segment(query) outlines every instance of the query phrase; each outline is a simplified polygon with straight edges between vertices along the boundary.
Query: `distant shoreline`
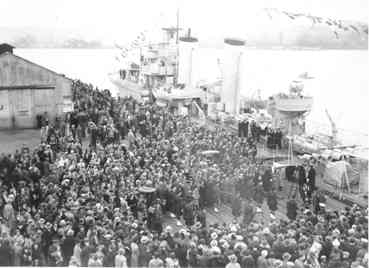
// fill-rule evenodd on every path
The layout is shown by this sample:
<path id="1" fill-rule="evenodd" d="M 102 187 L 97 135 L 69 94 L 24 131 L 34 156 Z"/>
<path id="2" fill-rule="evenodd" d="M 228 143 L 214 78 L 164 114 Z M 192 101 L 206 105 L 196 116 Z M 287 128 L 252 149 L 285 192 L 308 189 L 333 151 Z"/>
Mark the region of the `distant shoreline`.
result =
<path id="1" fill-rule="evenodd" d="M 275 50 L 284 51 L 282 50 L 290 51 L 294 50 L 299 51 L 316 51 L 337 50 L 356 50 L 363 51 L 368 50 L 368 47 L 364 48 L 327 48 L 305 47 L 272 47 L 262 46 L 258 47 L 254 46 L 245 46 L 245 49 L 266 50 Z M 64 49 L 83 50 L 87 50 L 85 49 L 93 50 L 114 49 L 120 50 L 113 46 L 111 47 L 17 47 L 14 49 Z M 204 47 L 200 47 L 200 49 L 212 48 L 217 49 L 223 49 L 220 47 L 214 47 L 202 46 Z"/>
<path id="2" fill-rule="evenodd" d="M 115 49 L 115 47 L 111 46 L 113 47 L 15 47 L 15 49 L 89 49 L 93 50 L 108 49 Z"/>

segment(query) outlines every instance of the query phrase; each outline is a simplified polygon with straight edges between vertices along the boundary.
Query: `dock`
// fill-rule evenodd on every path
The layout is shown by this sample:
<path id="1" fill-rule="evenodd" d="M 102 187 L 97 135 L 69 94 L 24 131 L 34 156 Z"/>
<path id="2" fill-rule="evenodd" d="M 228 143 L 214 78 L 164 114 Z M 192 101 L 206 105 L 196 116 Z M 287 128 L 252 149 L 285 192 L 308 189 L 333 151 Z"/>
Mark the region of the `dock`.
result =
<path id="1" fill-rule="evenodd" d="M 368 172 L 367 168 L 364 170 L 360 170 L 360 180 L 359 184 L 358 191 L 354 193 L 342 192 L 335 188 L 335 187 L 328 184 L 323 181 L 322 174 L 317 174 L 316 183 L 317 188 L 323 191 L 330 202 L 327 202 L 337 209 L 356 204 L 362 207 L 368 207 Z M 284 148 L 280 150 L 273 150 L 266 147 L 264 138 L 257 144 L 257 159 L 266 159 L 273 162 L 277 162 L 283 160 L 288 159 L 288 150 Z M 233 125 L 219 123 L 209 119 L 206 119 L 206 126 L 211 129 L 215 130 L 216 128 L 220 128 L 235 133 L 238 131 L 237 126 Z M 297 159 L 297 155 L 298 154 L 294 153 L 293 157 Z"/>

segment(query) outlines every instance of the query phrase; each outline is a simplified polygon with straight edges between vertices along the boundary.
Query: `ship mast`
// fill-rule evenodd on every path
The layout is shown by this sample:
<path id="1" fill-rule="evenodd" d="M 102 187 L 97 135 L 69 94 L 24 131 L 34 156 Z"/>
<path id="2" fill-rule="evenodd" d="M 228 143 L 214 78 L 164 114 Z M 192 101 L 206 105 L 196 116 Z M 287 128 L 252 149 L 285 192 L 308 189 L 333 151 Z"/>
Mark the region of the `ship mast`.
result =
<path id="1" fill-rule="evenodd" d="M 179 38 L 179 8 L 177 8 L 177 11 L 176 16 L 177 20 L 176 31 L 177 29 L 176 34 L 176 43 L 178 46 Z"/>
<path id="2" fill-rule="evenodd" d="M 198 42 L 198 39 L 192 36 L 191 35 L 191 28 L 189 28 L 187 33 L 188 34 L 178 39 L 181 41 L 181 44 L 185 44 L 186 49 L 184 50 L 186 51 L 182 51 L 186 58 L 186 60 L 182 59 L 180 63 L 186 62 L 185 65 L 181 66 L 182 74 L 184 69 L 185 73 L 185 77 L 181 77 L 181 75 L 178 71 L 178 80 L 183 79 L 186 86 L 193 86 L 192 76 L 192 72 L 193 52 L 194 48 L 193 45 Z M 187 70 L 187 66 L 188 68 L 188 72 L 186 72 Z M 187 62 L 188 66 L 186 64 Z M 183 81 L 178 81 L 181 82 Z"/>
<path id="3" fill-rule="evenodd" d="M 178 81 L 179 65 L 179 7 L 177 7 L 177 11 L 176 15 L 177 19 L 176 32 L 176 48 L 177 52 L 176 59 L 176 65 L 174 79 L 174 86 L 176 86 Z"/>
<path id="4" fill-rule="evenodd" d="M 332 118 L 327 109 L 325 109 L 325 112 L 330 122 L 331 126 L 331 133 L 332 131 L 331 138 L 331 146 L 334 146 L 335 145 L 337 141 L 337 137 L 338 131 L 335 123 Z"/>

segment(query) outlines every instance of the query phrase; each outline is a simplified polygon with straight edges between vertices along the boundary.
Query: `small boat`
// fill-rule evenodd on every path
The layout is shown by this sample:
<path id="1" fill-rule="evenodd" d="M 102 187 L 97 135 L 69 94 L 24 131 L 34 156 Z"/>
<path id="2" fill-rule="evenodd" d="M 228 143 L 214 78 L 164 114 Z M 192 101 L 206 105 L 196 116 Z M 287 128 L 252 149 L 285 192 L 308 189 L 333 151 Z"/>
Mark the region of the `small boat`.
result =
<path id="1" fill-rule="evenodd" d="M 269 106 L 273 105 L 276 110 L 280 112 L 286 113 L 291 112 L 305 112 L 303 113 L 310 111 L 313 103 L 313 99 L 312 97 L 304 96 L 287 96 L 276 95 L 270 100 L 269 105 Z"/>

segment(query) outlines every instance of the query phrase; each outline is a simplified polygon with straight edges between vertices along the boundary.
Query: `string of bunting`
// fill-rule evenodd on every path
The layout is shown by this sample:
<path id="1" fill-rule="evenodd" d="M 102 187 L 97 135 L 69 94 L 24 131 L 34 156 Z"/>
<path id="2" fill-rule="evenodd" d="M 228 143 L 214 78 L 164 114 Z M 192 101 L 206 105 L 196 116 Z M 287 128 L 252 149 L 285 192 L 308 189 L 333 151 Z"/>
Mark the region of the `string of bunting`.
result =
<path id="1" fill-rule="evenodd" d="M 143 30 L 145 31 L 140 32 L 134 40 L 128 44 L 124 46 L 121 46 L 117 44 L 115 44 L 115 47 L 119 49 L 121 58 L 125 58 L 128 56 L 129 52 L 143 45 L 147 38 L 146 39 L 146 34 L 147 30 Z M 115 59 L 120 62 L 120 58 L 116 56 Z"/>
<path id="2" fill-rule="evenodd" d="M 339 33 L 340 30 L 347 31 L 353 31 L 360 35 L 363 33 L 367 35 L 368 35 L 368 26 L 359 24 L 361 25 L 346 24 L 341 20 L 334 20 L 329 18 L 325 18 L 321 17 L 308 15 L 300 13 L 295 13 L 283 11 L 281 12 L 275 9 L 265 9 L 265 13 L 266 12 L 268 17 L 272 20 L 273 19 L 272 12 L 276 12 L 281 13 L 288 17 L 288 18 L 292 20 L 296 20 L 298 18 L 304 18 L 308 19 L 312 21 L 312 26 L 316 25 L 317 24 L 325 24 L 329 26 L 333 32 L 336 38 L 339 39 L 340 31 Z"/>

